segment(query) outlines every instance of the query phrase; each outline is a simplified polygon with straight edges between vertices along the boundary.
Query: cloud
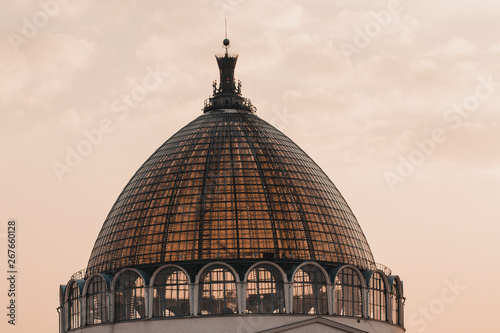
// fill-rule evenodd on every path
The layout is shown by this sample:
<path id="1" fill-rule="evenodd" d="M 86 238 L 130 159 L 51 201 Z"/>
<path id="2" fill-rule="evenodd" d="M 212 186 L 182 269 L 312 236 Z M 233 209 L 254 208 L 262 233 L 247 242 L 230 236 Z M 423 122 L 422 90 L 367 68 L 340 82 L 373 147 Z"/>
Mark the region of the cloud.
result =
<path id="1" fill-rule="evenodd" d="M 476 47 L 468 41 L 462 38 L 457 37 L 447 41 L 444 45 L 437 48 L 423 55 L 430 56 L 435 56 L 454 57 L 464 55 L 468 56 L 473 55 L 476 51 Z"/>
<path id="2" fill-rule="evenodd" d="M 495 44 L 491 44 L 488 49 L 491 52 L 497 54 L 495 53 L 500 53 L 500 42 L 499 42 Z"/>
<path id="3" fill-rule="evenodd" d="M 95 52 L 95 45 L 87 39 L 82 39 L 67 35 L 49 35 L 45 34 L 37 37 L 24 46 L 22 54 L 18 54 L 4 44 L 0 56 L 1 60 L 0 67 L 0 72 L 3 77 L 8 77 L 10 80 L 3 80 L 0 84 L 0 91 L 4 98 L 4 104 L 13 103 L 23 104 L 27 103 L 33 105 L 50 99 L 64 91 L 68 90 L 76 74 L 89 66 L 91 57 Z"/>

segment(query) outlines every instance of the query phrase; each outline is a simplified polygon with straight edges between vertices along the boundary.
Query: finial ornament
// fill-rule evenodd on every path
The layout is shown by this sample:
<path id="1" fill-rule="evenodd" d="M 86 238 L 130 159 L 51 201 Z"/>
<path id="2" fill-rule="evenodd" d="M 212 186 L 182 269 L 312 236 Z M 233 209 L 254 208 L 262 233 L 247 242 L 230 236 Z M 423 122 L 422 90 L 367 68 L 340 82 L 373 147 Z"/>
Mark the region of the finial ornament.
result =
<path id="1" fill-rule="evenodd" d="M 223 44 L 226 49 L 226 54 L 227 52 L 227 50 L 230 46 L 230 42 L 228 38 L 227 37 L 227 19 L 225 19 L 225 39 L 223 40 Z"/>
<path id="2" fill-rule="evenodd" d="M 256 109 L 252 104 L 250 100 L 241 95 L 241 91 L 242 85 L 240 80 L 236 81 L 234 77 L 234 72 L 238 57 L 238 54 L 229 54 L 228 49 L 230 46 L 230 42 L 227 36 L 227 21 L 225 21 L 225 38 L 223 41 L 223 46 L 226 50 L 225 54 L 220 54 L 215 56 L 219 67 L 220 79 L 219 83 L 216 81 L 212 81 L 213 95 L 206 100 L 203 110 L 204 113 L 216 110 L 224 110 L 228 109 L 237 110 L 244 112 L 255 113 Z"/>

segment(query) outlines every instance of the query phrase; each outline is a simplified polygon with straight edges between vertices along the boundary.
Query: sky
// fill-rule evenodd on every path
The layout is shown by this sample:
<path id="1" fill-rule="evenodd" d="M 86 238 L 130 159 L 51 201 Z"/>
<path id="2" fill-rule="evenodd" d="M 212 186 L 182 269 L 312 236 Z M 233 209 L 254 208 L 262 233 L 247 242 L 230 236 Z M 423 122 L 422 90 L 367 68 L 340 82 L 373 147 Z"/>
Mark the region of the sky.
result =
<path id="1" fill-rule="evenodd" d="M 97 235 L 113 203 L 136 170 L 164 141 L 200 114 L 204 99 L 208 98 L 218 73 L 214 54 L 223 53 L 224 16 L 227 20 L 231 51 L 240 54 L 235 75 L 243 83 L 242 92 L 257 108 L 257 115 L 283 131 L 315 160 L 344 195 L 367 237 L 376 261 L 390 267 L 404 282 L 406 302 L 405 315 L 407 332 L 481 332 L 498 330 L 492 319 L 497 316 L 499 293 L 497 286 L 500 225 L 500 42 L 499 0 L 425 0 L 349 1 L 221 0 L 211 1 L 64 0 L 4 0 L 0 14 L 0 221 L 0 248 L 7 249 L 8 220 L 17 220 L 17 326 L 8 325 L 4 313 L 0 325 L 2 332 L 57 332 L 58 285 L 66 284 L 74 272 L 85 268 Z M 8 306 L 7 279 L 0 279 L 1 308 Z M 7 275 L 7 257 L 2 254 L 1 269 Z"/>

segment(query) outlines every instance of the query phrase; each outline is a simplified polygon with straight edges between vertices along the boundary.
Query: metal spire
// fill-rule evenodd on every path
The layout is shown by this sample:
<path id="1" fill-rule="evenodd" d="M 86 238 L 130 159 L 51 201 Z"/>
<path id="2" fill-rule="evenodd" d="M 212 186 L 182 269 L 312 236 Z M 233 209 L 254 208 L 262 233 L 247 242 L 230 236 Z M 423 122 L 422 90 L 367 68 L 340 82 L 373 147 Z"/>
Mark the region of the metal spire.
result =
<path id="1" fill-rule="evenodd" d="M 230 42 L 228 38 L 227 37 L 227 19 L 225 19 L 225 39 L 223 40 L 223 44 L 226 49 L 226 56 L 228 53 L 228 49 L 230 46 Z"/>

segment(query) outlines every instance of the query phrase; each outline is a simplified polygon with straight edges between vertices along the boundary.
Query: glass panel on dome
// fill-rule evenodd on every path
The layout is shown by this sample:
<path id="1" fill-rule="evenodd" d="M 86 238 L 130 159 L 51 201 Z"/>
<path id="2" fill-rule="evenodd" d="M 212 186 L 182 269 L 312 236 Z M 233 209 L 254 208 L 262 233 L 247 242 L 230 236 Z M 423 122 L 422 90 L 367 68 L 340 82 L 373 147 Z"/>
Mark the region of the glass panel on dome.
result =
<path id="1" fill-rule="evenodd" d="M 125 320 L 140 319 L 146 317 L 146 303 L 144 282 L 141 276 L 133 271 L 126 271 L 121 273 L 116 282 L 115 287 L 115 321 Z"/>
<path id="2" fill-rule="evenodd" d="M 306 265 L 295 272 L 293 280 L 293 313 L 304 314 L 327 314 L 328 312 L 327 285 L 325 277 L 322 271 L 318 267 L 310 265 Z"/>
<path id="3" fill-rule="evenodd" d="M 101 324 L 109 321 L 109 314 L 107 294 L 108 291 L 106 281 L 100 276 L 96 276 L 89 282 L 86 295 L 86 321 L 88 325 Z"/>
<path id="4" fill-rule="evenodd" d="M 234 314 L 238 313 L 236 282 L 234 275 L 227 267 L 221 266 L 214 266 L 207 269 L 200 277 L 199 294 L 199 311 L 201 315 L 218 314 Z"/>
<path id="5" fill-rule="evenodd" d="M 386 290 L 385 283 L 382 277 L 379 273 L 375 273 L 370 277 L 369 296 L 369 317 L 373 319 L 385 321 L 387 317 L 386 314 Z"/>
<path id="6" fill-rule="evenodd" d="M 81 327 L 81 303 L 80 290 L 77 282 L 73 282 L 70 287 L 70 292 L 68 302 L 69 327 L 69 329 L 75 329 Z"/>
<path id="7" fill-rule="evenodd" d="M 336 314 L 341 316 L 362 317 L 363 315 L 362 300 L 362 286 L 361 281 L 357 273 L 352 268 L 343 268 L 337 275 L 335 280 L 334 295 L 334 306 Z"/>
<path id="8" fill-rule="evenodd" d="M 153 317 L 187 316 L 190 314 L 189 293 L 189 288 L 187 276 L 184 272 L 176 268 L 170 267 L 162 270 L 155 278 L 153 293 Z"/>
<path id="9" fill-rule="evenodd" d="M 279 270 L 270 265 L 260 265 L 252 270 L 248 275 L 247 287 L 246 308 L 246 313 L 285 313 L 284 290 L 283 278 Z"/>
<path id="10" fill-rule="evenodd" d="M 370 249 L 359 225 L 344 199 L 326 175 L 300 148 L 281 132 L 255 115 L 248 113 L 208 112 L 193 121 L 165 142 L 135 174 L 125 188 L 110 212 L 98 237 L 89 262 L 87 273 L 108 272 L 124 267 L 153 264 L 159 266 L 169 262 L 239 259 L 262 259 L 266 256 L 282 260 L 314 260 L 326 262 L 351 264 L 367 269 L 374 265 Z"/>

